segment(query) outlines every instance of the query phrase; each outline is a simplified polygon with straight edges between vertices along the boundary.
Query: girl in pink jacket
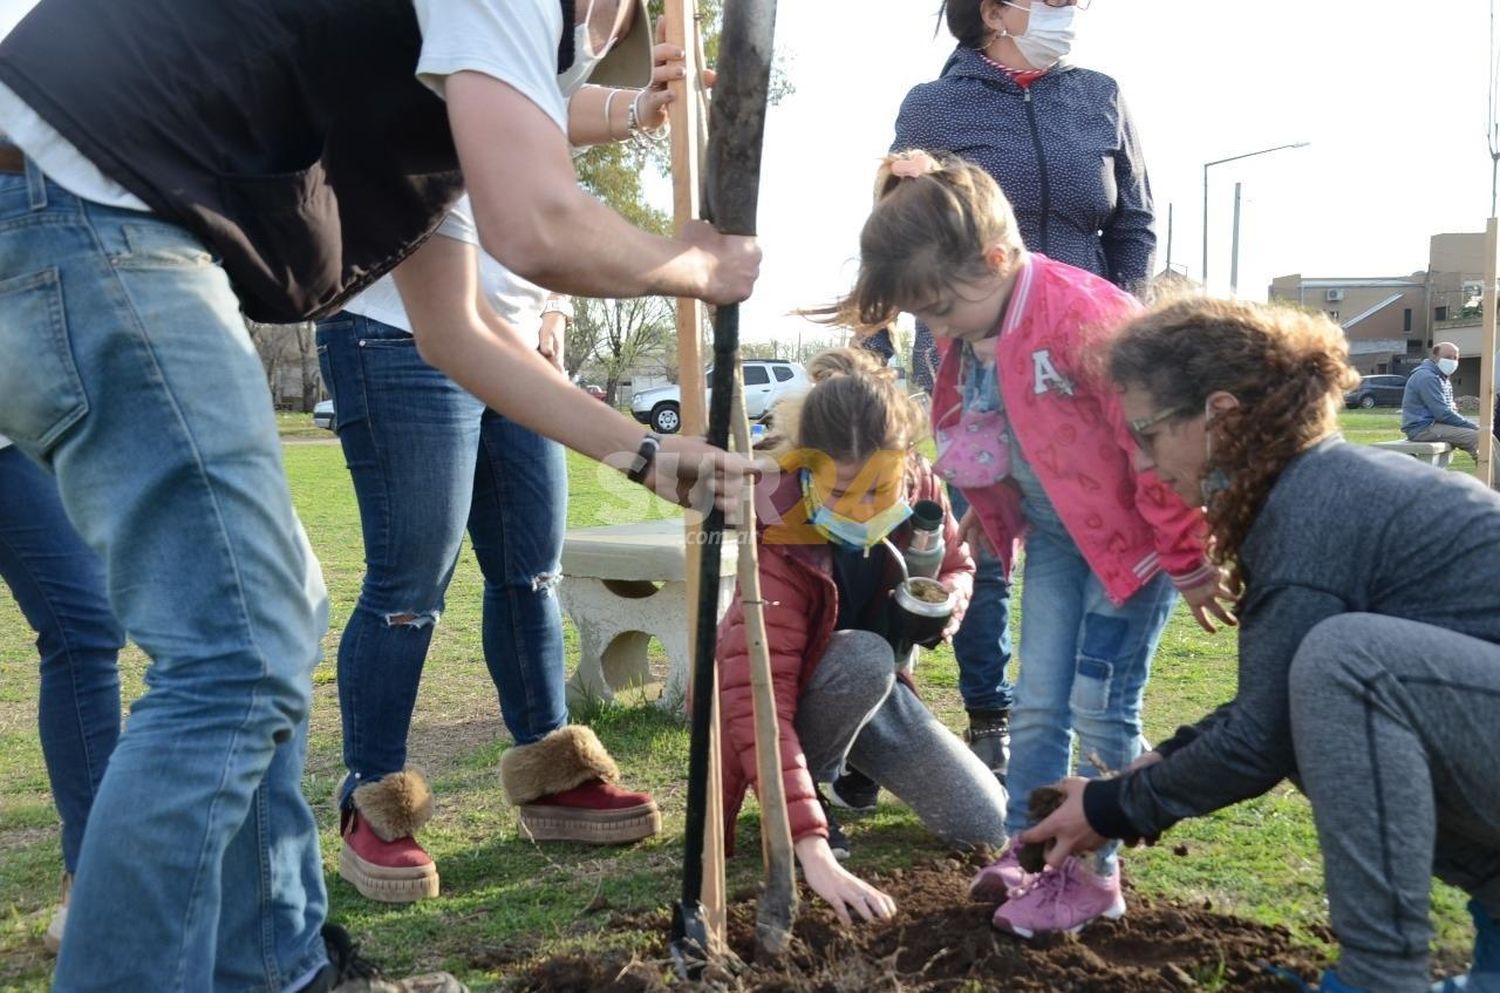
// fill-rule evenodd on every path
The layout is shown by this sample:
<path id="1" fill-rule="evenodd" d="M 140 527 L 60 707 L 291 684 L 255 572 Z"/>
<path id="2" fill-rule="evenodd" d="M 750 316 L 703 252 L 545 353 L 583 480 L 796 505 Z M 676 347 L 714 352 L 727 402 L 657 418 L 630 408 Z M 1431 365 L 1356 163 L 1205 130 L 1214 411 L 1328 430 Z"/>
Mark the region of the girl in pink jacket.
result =
<path id="1" fill-rule="evenodd" d="M 932 401 L 939 476 L 961 489 L 972 506 L 961 527 L 971 541 L 986 541 L 1008 565 L 1018 544 L 1025 547 L 1019 677 L 1008 783 L 1012 796 L 1006 830 L 1013 836 L 1025 827 L 1030 792 L 1069 775 L 1073 734 L 1077 734 L 1083 776 L 1126 767 L 1140 753 L 1142 700 L 1152 657 L 1179 590 L 1204 628 L 1215 631 L 1213 617 L 1233 624 L 1220 574 L 1205 558 L 1203 517 L 1148 472 L 1135 469 L 1133 432 L 1150 427 L 1125 423 L 1117 394 L 1095 363 L 1101 344 L 1136 307 L 1134 299 L 1100 277 L 1023 249 L 1011 207 L 990 175 L 964 161 L 909 152 L 887 158 L 876 180 L 876 205 L 861 234 L 861 264 L 855 287 L 838 308 L 840 320 L 857 328 L 883 327 L 900 311 L 912 312 L 945 346 Z M 993 924 L 1022 936 L 1079 928 L 1099 917 L 1124 914 L 1115 846 L 1034 875 L 1020 868 L 1015 842 L 971 884 L 974 896 L 1000 902 Z"/>

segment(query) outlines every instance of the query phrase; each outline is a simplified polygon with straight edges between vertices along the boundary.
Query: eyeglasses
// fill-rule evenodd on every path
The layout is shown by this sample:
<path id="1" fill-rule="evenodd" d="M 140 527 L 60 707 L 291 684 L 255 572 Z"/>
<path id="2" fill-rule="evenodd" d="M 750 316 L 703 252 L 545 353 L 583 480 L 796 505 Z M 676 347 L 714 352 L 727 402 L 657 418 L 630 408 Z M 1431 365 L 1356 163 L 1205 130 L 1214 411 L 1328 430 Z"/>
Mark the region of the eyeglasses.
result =
<path id="1" fill-rule="evenodd" d="M 1092 0 L 1043 0 L 1045 5 L 1051 7 L 1059 7 L 1076 6 L 1081 10 L 1087 10 L 1091 5 Z"/>
<path id="2" fill-rule="evenodd" d="M 1166 420 L 1189 413 L 1193 408 L 1176 407 L 1164 410 L 1145 418 L 1134 419 L 1128 422 L 1127 428 L 1135 444 L 1144 451 L 1150 452 L 1152 445 L 1152 435 L 1147 433 Z"/>

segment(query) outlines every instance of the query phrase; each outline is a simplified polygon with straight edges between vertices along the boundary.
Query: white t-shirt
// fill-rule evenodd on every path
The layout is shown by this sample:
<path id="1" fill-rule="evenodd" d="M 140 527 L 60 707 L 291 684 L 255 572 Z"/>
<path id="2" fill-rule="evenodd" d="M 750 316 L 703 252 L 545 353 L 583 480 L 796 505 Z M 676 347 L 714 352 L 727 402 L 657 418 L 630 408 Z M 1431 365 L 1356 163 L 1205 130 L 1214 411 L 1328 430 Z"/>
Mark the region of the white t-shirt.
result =
<path id="1" fill-rule="evenodd" d="M 560 3 L 555 0 L 413 0 L 423 39 L 417 70 L 417 78 L 443 98 L 446 76 L 465 70 L 479 71 L 512 86 L 539 107 L 566 133 L 567 127 L 566 100 L 557 82 L 557 52 L 564 28 Z"/>
<path id="2" fill-rule="evenodd" d="M 479 256 L 479 290 L 502 317 L 525 333 L 531 333 L 539 327 L 542 308 L 549 296 L 549 291 L 512 272 L 481 250 Z M 393 277 L 387 274 L 345 305 L 345 310 L 409 332 L 412 328 Z M 453 205 L 435 235 L 478 246 L 479 239 L 469 199 L 466 194 Z"/>
<path id="3" fill-rule="evenodd" d="M 560 4 L 553 0 L 413 0 L 423 40 L 416 76 L 442 98 L 446 75 L 465 70 L 479 71 L 509 84 L 541 108 L 566 135 L 566 102 L 557 84 L 556 55 L 563 28 Z M 146 204 L 104 173 L 8 88 L 0 83 L 0 134 L 30 157 L 52 181 L 80 198 L 111 206 L 146 211 Z M 39 0 L 0 0 L 0 27 L 6 35 Z"/>
<path id="4" fill-rule="evenodd" d="M 20 148 L 56 183 L 79 197 L 110 206 L 143 211 L 149 209 L 143 202 L 107 176 L 31 109 L 7 86 L 0 84 L 0 130 L 8 141 Z M 34 7 L 38 0 L 0 0 L 0 35 L 8 35 L 24 16 Z"/>

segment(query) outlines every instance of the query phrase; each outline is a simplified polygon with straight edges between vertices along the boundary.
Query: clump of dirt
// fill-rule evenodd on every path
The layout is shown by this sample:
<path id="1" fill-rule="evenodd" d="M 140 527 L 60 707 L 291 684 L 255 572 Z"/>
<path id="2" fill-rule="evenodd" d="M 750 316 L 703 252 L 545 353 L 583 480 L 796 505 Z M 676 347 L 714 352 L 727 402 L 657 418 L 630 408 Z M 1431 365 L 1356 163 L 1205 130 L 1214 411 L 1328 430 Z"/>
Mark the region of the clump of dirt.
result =
<path id="1" fill-rule="evenodd" d="M 1062 806 L 1066 799 L 1064 791 L 1048 786 L 1035 789 L 1028 796 L 1028 815 L 1029 825 L 1035 827 Z M 1027 843 L 1018 849 L 1017 856 L 1020 866 L 1029 873 L 1040 873 L 1045 865 L 1046 845 L 1035 843 Z"/>
<path id="2" fill-rule="evenodd" d="M 1258 964 L 1267 960 L 1313 980 L 1325 964 L 1321 952 L 1296 946 L 1285 929 L 1254 924 L 1207 910 L 1155 901 L 1131 894 L 1129 915 L 1117 922 L 1099 921 L 1076 936 L 1059 936 L 1043 942 L 1026 942 L 991 928 L 992 906 L 967 901 L 967 883 L 982 858 L 956 855 L 937 862 L 871 879 L 896 900 L 899 910 L 895 921 L 845 929 L 805 887 L 793 948 L 780 962 L 715 970 L 696 983 L 676 978 L 664 944 L 644 957 L 604 956 L 559 958 L 540 963 L 511 985 L 527 993 L 661 993 L 665 991 L 714 991 L 718 993 L 977 993 L 987 990 L 1093 993 L 1185 993 L 1194 989 L 1283 993 L 1287 987 Z M 729 907 L 729 944 L 746 963 L 753 961 L 754 901 L 737 901 Z M 660 913 L 631 922 L 635 928 L 666 924 Z"/>

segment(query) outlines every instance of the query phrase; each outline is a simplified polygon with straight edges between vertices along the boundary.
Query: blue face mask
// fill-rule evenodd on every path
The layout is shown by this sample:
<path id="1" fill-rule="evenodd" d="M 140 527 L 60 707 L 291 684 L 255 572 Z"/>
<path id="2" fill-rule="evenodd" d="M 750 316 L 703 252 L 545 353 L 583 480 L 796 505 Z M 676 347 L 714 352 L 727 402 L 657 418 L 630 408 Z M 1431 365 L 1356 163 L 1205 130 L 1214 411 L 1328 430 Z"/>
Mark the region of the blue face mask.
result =
<path id="1" fill-rule="evenodd" d="M 867 551 L 886 537 L 909 518 L 912 511 L 905 497 L 900 497 L 890 506 L 865 521 L 856 521 L 833 511 L 819 498 L 813 485 L 811 472 L 804 469 L 801 473 L 801 483 L 810 524 L 829 541 L 849 549 Z"/>

